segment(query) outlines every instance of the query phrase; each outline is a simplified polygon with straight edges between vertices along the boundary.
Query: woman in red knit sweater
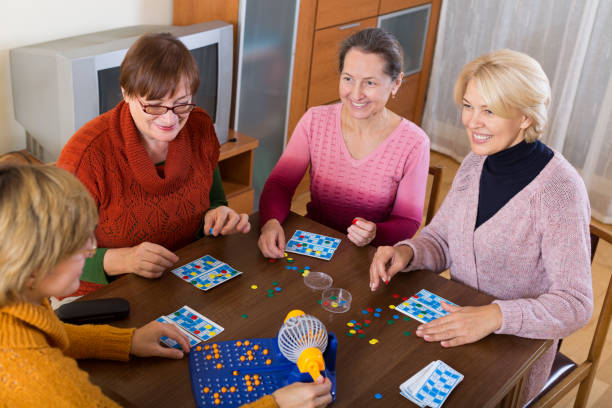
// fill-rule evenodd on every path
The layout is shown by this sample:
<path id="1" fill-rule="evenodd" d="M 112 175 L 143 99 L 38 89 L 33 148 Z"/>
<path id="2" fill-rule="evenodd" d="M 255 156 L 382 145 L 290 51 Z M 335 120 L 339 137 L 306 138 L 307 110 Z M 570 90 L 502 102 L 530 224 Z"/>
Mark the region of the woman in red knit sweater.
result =
<path id="1" fill-rule="evenodd" d="M 108 282 L 108 276 L 132 273 L 148 278 L 157 278 L 179 259 L 173 252 L 202 236 L 249 232 L 250 226 L 247 214 L 238 214 L 227 206 L 218 169 L 219 145 L 211 119 L 205 111 L 195 105 L 193 97 L 199 85 L 199 70 L 193 57 L 186 47 L 171 34 L 142 35 L 130 48 L 121 66 L 120 83 L 124 100 L 113 109 L 92 120 L 81 128 L 64 147 L 57 164 L 76 175 L 91 193 L 99 210 L 100 221 L 95 233 L 100 247 L 93 258 L 86 263 L 82 280 L 81 293 L 86 293 Z"/>

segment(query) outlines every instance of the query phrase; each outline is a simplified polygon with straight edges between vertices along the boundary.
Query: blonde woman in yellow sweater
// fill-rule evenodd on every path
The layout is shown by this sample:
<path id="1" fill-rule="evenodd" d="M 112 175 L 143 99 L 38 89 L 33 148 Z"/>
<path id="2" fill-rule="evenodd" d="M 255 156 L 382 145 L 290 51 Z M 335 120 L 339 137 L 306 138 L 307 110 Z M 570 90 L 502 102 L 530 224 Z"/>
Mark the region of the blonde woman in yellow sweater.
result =
<path id="1" fill-rule="evenodd" d="M 48 296 L 67 296 L 77 290 L 84 262 L 95 250 L 96 244 L 93 234 L 98 218 L 96 207 L 88 192 L 78 180 L 68 172 L 55 167 L 1 166 L 0 171 L 0 232 L 3 242 L 0 248 L 0 407 L 117 407 L 116 403 L 104 395 L 99 388 L 90 382 L 87 373 L 79 369 L 75 360 L 79 358 L 95 358 L 127 361 L 131 355 L 143 357 L 156 356 L 179 359 L 183 357 L 182 351 L 161 346 L 159 340 L 163 336 L 173 337 L 187 352 L 189 348 L 187 338 L 171 325 L 153 322 L 137 329 L 120 329 L 105 325 L 87 325 L 77 326 L 62 323 L 54 314 L 48 302 Z M 331 401 L 329 380 L 320 379 L 314 384 L 295 383 L 255 402 L 248 408 L 287 407 L 323 407 Z"/>

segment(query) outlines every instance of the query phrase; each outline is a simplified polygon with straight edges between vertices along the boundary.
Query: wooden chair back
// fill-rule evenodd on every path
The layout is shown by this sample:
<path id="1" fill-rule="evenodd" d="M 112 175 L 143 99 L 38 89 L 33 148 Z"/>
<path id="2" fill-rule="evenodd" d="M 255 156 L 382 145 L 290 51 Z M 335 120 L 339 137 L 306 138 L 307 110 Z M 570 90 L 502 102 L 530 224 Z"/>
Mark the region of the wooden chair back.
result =
<path id="1" fill-rule="evenodd" d="M 428 204 L 426 212 L 426 216 L 425 225 L 429 224 L 435 213 L 435 208 L 438 197 L 440 192 L 443 168 L 439 166 L 433 166 L 429 165 L 429 175 L 433 176 Z"/>
<path id="2" fill-rule="evenodd" d="M 587 403 L 606 339 L 612 316 L 612 278 L 608 284 L 605 296 L 590 347 L 588 355 L 585 361 L 581 363 L 553 388 L 541 397 L 532 407 L 552 407 L 575 387 L 579 386 L 578 393 L 574 404 L 574 408 L 585 407 Z M 603 239 L 612 245 L 612 234 L 609 232 L 591 223 L 590 227 L 591 243 L 591 261 L 592 263 L 600 240 Z"/>

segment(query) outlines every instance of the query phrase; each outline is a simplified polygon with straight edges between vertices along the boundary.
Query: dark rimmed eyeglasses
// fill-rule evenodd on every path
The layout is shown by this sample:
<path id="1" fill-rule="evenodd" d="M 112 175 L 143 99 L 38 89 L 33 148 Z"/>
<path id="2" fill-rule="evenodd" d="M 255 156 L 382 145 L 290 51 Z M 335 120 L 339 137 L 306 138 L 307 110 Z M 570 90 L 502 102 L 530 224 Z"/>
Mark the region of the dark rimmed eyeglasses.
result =
<path id="1" fill-rule="evenodd" d="M 140 100 L 138 100 L 144 112 L 151 115 L 162 115 L 171 110 L 174 114 L 179 115 L 183 115 L 191 112 L 196 106 L 195 104 L 191 103 L 179 104 L 171 107 L 160 105 L 147 105 L 143 104 Z"/>

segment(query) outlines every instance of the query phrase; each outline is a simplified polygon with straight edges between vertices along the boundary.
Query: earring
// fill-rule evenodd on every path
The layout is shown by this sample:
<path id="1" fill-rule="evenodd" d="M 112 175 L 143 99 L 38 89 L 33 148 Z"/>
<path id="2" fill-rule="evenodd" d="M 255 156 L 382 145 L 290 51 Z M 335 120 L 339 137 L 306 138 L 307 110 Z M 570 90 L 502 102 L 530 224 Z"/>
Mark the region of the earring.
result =
<path id="1" fill-rule="evenodd" d="M 392 99 L 395 99 L 396 97 L 396 93 L 392 93 Z"/>

